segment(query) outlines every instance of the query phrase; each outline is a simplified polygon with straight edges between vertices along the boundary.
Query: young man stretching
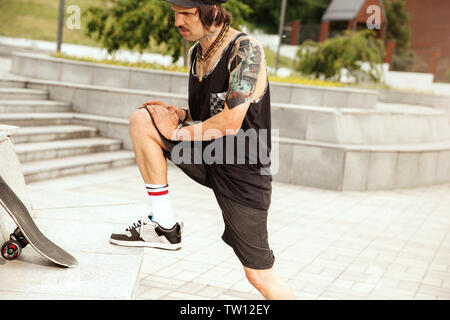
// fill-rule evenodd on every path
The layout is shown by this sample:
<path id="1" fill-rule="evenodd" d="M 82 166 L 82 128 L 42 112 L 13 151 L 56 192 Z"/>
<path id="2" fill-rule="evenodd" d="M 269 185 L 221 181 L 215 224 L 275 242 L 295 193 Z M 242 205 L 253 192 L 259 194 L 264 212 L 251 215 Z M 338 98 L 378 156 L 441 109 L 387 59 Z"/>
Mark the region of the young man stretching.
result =
<path id="1" fill-rule="evenodd" d="M 173 213 L 168 192 L 167 159 L 171 160 L 190 177 L 199 183 L 212 189 L 222 212 L 225 228 L 222 238 L 232 248 L 242 264 L 247 278 L 267 299 L 295 299 L 294 293 L 287 283 L 280 279 L 273 268 L 274 256 L 268 244 L 267 217 L 271 199 L 271 186 L 272 178 L 269 172 L 271 140 L 270 131 L 271 126 L 270 95 L 264 52 L 256 40 L 231 28 L 231 15 L 220 6 L 228 0 L 165 0 L 170 2 L 175 13 L 175 24 L 186 41 L 199 41 L 190 49 L 189 100 L 189 109 L 185 110 L 159 101 L 146 102 L 130 117 L 130 132 L 139 169 L 152 202 L 152 214 L 132 224 L 122 232 L 111 235 L 111 242 L 118 245 L 139 246 L 176 250 L 181 248 L 181 228 Z M 256 143 L 248 146 L 239 154 L 234 147 L 247 138 L 249 133 L 255 132 Z M 205 156 L 207 150 L 211 153 L 209 159 Z M 190 126 L 187 121 L 196 123 Z"/>

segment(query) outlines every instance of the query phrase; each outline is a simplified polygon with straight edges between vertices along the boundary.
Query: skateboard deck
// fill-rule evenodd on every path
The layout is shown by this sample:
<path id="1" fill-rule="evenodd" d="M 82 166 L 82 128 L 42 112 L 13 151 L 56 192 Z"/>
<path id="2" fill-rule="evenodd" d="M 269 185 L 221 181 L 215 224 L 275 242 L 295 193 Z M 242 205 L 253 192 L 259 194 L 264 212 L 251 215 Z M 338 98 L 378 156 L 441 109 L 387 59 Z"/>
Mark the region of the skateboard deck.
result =
<path id="1" fill-rule="evenodd" d="M 78 261 L 74 257 L 64 250 L 59 247 L 43 235 L 33 220 L 30 213 L 24 204 L 4 180 L 0 175 L 0 204 L 11 217 L 17 226 L 17 229 L 10 236 L 11 240 L 5 243 L 1 248 L 1 253 L 4 258 L 8 260 L 13 260 L 19 256 L 23 247 L 29 244 L 41 255 L 56 264 L 65 267 L 74 267 L 78 265 Z"/>

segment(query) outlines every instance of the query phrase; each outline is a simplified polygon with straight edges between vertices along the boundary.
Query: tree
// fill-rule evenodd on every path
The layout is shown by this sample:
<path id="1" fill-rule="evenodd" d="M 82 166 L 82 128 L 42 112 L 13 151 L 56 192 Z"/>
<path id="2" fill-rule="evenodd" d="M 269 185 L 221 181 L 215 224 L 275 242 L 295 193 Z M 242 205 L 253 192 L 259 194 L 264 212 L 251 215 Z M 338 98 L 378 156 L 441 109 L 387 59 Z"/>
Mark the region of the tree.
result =
<path id="1" fill-rule="evenodd" d="M 89 8 L 84 15 L 87 19 L 87 36 L 93 38 L 101 43 L 103 47 L 107 49 L 108 53 L 112 53 L 123 47 L 131 50 L 136 49 L 141 53 L 150 46 L 150 39 L 153 39 L 156 43 L 160 44 L 164 43 L 167 47 L 168 54 L 172 56 L 173 60 L 177 61 L 182 54 L 184 49 L 182 36 L 174 25 L 174 13 L 169 3 L 165 1 L 143 0 L 103 0 L 103 5 Z M 251 12 L 250 8 L 239 0 L 230 0 L 224 7 L 232 14 L 234 19 L 233 26 L 237 26 L 242 23 L 247 15 Z"/>
<path id="2" fill-rule="evenodd" d="M 298 58 L 298 63 L 295 69 L 303 74 L 317 78 L 323 77 L 332 80 L 339 81 L 342 69 L 346 69 L 351 76 L 358 82 L 367 78 L 376 82 L 381 79 L 381 75 L 378 65 L 381 64 L 384 53 L 384 47 L 382 41 L 374 37 L 373 31 L 369 30 L 365 30 L 355 33 L 347 30 L 344 36 L 326 40 L 322 43 L 317 43 L 313 41 L 306 41 L 301 45 L 297 54 Z M 363 61 L 369 66 L 368 71 L 361 67 Z"/>
<path id="3" fill-rule="evenodd" d="M 408 70 L 415 61 L 415 55 L 410 49 L 411 35 L 411 31 L 409 23 L 410 18 L 405 6 L 404 0 L 383 0 L 388 22 L 387 32 L 386 36 L 387 40 L 396 40 L 396 47 L 393 59 L 393 69 L 400 70 Z"/>
<path id="4" fill-rule="evenodd" d="M 255 0 L 242 0 L 242 2 L 248 5 L 253 11 L 253 12 L 248 19 L 252 27 L 257 27 L 268 33 L 274 34 L 278 32 L 278 28 L 280 20 L 281 1 Z M 314 23 L 319 24 L 322 16 L 332 0 L 288 0 L 286 15 L 286 21 L 301 20 L 303 25 L 304 24 Z"/>

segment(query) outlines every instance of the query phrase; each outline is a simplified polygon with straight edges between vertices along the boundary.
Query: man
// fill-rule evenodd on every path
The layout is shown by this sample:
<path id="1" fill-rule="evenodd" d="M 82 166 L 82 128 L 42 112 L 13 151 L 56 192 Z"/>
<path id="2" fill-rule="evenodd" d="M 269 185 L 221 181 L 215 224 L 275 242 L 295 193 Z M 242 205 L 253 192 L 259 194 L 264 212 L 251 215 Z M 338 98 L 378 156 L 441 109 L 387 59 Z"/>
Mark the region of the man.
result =
<path id="1" fill-rule="evenodd" d="M 263 48 L 256 40 L 231 28 L 231 15 L 220 6 L 228 0 L 165 0 L 170 2 L 175 13 L 175 24 L 186 41 L 199 41 L 190 49 L 189 102 L 187 110 L 158 101 L 146 102 L 130 117 L 130 132 L 138 165 L 152 203 L 152 214 L 132 224 L 122 232 L 112 235 L 110 241 L 118 245 L 139 246 L 177 250 L 181 248 L 181 225 L 176 220 L 169 200 L 167 174 L 167 159 L 171 160 L 189 176 L 199 183 L 212 189 L 222 211 L 225 227 L 222 239 L 231 246 L 242 264 L 247 278 L 267 299 L 295 299 L 294 293 L 289 285 L 278 277 L 273 267 L 274 255 L 268 244 L 267 227 L 267 216 L 271 198 L 271 177 L 268 170 L 270 163 L 264 156 L 270 154 L 270 93 Z M 236 145 L 248 136 L 246 132 L 258 132 L 253 136 L 256 142 L 247 146 L 239 156 Z"/>

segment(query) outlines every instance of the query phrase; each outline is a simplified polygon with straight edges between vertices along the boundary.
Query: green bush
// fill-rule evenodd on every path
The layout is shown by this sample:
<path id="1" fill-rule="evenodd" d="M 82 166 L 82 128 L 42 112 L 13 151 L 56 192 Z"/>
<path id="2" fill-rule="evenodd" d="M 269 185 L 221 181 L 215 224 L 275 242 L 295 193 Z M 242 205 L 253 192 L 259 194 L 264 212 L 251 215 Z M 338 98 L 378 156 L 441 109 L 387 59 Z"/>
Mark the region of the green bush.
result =
<path id="1" fill-rule="evenodd" d="M 297 57 L 296 70 L 303 75 L 315 78 L 324 78 L 328 80 L 338 81 L 343 68 L 347 69 L 349 75 L 354 77 L 357 82 L 368 79 L 375 82 L 379 82 L 382 75 L 381 70 L 377 67 L 383 61 L 384 53 L 384 46 L 381 40 L 375 39 L 371 30 L 365 30 L 356 33 L 347 31 L 344 36 L 327 40 L 319 44 L 313 41 L 307 41 L 300 47 L 297 53 Z M 366 70 L 361 69 L 362 62 L 368 63 L 370 69 Z"/>

